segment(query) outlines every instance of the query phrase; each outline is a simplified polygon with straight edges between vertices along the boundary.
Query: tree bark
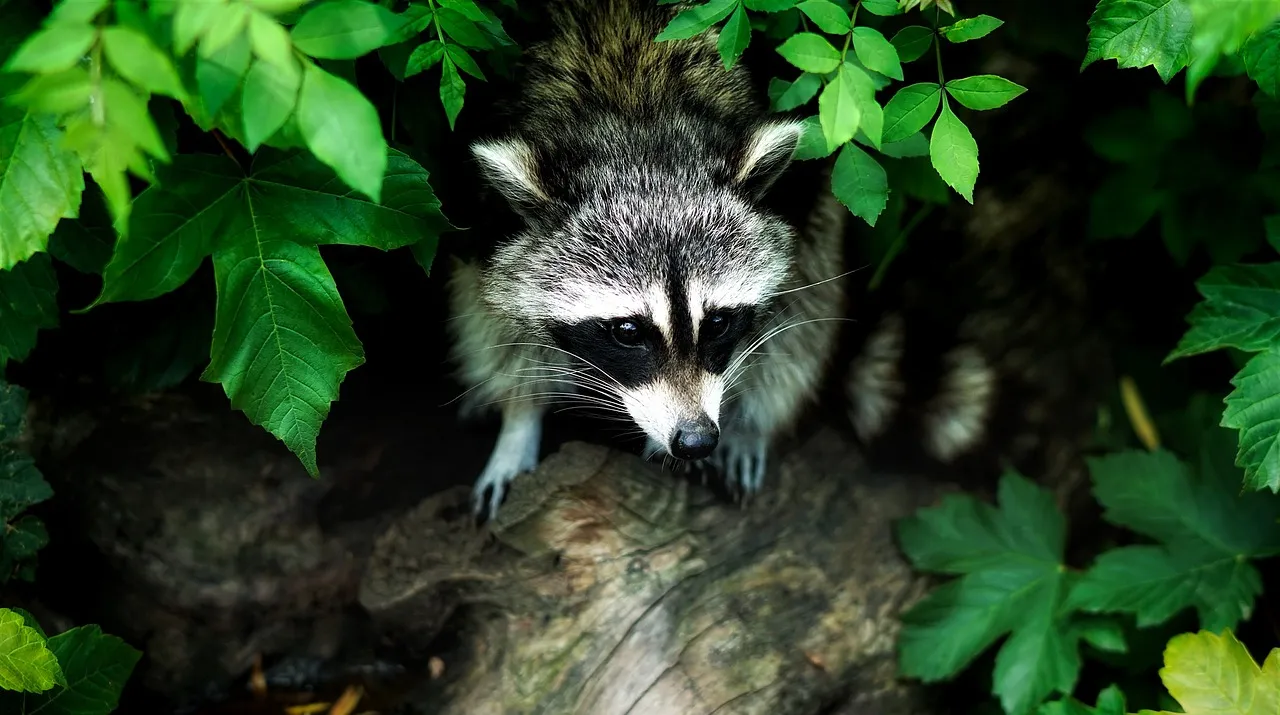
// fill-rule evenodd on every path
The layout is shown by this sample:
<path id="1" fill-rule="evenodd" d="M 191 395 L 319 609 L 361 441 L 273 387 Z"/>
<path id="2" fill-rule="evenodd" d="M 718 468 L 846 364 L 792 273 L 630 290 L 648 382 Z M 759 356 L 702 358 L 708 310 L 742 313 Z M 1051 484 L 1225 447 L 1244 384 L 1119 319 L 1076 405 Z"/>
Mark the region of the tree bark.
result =
<path id="1" fill-rule="evenodd" d="M 424 685 L 411 699 L 420 712 L 447 715 L 533 714 L 654 715 L 873 713 L 929 713 L 919 689 L 895 679 L 895 645 L 899 614 L 924 594 L 928 584 L 903 561 L 892 538 L 892 522 L 936 500 L 946 487 L 919 479 L 873 475 L 836 435 L 824 430 L 784 458 L 756 499 L 745 509 L 628 454 L 574 442 L 546 458 L 535 473 L 519 478 L 496 521 L 485 530 L 470 526 L 464 487 L 438 494 L 407 513 L 380 536 L 363 579 L 359 598 L 387 638 L 405 647 L 427 644 L 445 626 L 461 635 L 452 651 L 417 650 L 444 659 L 444 675 Z"/>

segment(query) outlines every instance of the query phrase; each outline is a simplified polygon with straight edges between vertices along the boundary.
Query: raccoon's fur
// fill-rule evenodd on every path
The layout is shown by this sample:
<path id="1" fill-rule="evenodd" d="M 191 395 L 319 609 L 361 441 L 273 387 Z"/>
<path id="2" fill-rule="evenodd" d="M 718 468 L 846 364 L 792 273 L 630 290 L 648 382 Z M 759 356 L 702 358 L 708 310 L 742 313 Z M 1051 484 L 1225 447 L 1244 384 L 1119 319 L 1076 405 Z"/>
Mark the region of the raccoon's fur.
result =
<path id="1" fill-rule="evenodd" d="M 479 232 L 494 243 L 490 254 L 456 263 L 451 281 L 454 353 L 467 387 L 465 410 L 498 407 L 503 421 L 496 445 L 473 491 L 475 511 L 496 511 L 508 482 L 537 464 L 545 403 L 556 398 L 575 398 L 631 420 L 646 434 L 651 454 L 659 452 L 718 470 L 732 489 L 748 494 L 760 489 L 771 448 L 816 401 L 826 378 L 844 382 L 854 428 L 868 441 L 880 437 L 919 400 L 901 371 L 909 337 L 900 314 L 886 313 L 854 356 L 838 356 L 840 328 L 846 317 L 845 233 L 852 216 L 829 192 L 829 162 L 790 162 L 802 128 L 798 121 L 770 112 L 758 82 L 742 63 L 726 71 L 719 56 L 715 30 L 680 41 L 653 41 L 682 5 L 658 5 L 655 0 L 551 0 L 544 6 L 549 25 L 545 38 L 526 46 L 513 97 L 501 114 L 506 124 L 470 147 L 482 176 L 511 212 L 506 221 L 499 206 L 486 208 Z M 957 343 L 940 352 L 942 377 L 931 386 L 919 439 L 942 462 L 963 454 L 981 441 L 995 413 L 998 376 L 990 357 L 961 327 Z"/>

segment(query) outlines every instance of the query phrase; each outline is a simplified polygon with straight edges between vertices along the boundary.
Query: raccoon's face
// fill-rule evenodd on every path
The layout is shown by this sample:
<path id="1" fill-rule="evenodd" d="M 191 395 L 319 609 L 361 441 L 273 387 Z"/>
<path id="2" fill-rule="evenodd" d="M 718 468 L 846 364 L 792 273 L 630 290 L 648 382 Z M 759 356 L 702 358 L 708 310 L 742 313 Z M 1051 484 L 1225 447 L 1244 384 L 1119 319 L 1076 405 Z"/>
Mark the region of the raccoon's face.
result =
<path id="1" fill-rule="evenodd" d="M 647 166 L 611 164 L 590 166 L 596 190 L 552 207 L 551 191 L 532 174 L 532 152 L 519 144 L 483 145 L 476 151 L 489 171 L 506 174 L 496 182 L 526 217 L 527 230 L 501 246 L 485 276 L 485 299 L 520 331 L 545 342 L 602 376 L 586 388 L 616 400 L 648 437 L 678 459 L 705 459 L 718 444 L 722 402 L 772 305 L 790 271 L 795 235 L 787 224 L 756 208 L 753 200 L 788 162 L 799 133 L 794 124 L 777 122 L 758 130 L 737 161 L 742 167 L 725 183 L 686 173 L 675 175 Z M 538 192 L 548 204 L 536 215 L 529 206 Z M 522 194 L 512 196 L 513 182 Z"/>

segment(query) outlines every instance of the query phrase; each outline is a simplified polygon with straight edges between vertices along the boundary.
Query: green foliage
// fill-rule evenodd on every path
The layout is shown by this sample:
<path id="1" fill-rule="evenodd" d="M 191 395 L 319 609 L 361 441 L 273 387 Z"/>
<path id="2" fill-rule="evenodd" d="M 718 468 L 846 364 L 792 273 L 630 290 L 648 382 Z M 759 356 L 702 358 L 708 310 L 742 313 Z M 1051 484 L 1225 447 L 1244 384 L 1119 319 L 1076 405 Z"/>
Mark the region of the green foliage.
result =
<path id="1" fill-rule="evenodd" d="M 918 570 L 960 576 L 941 586 L 906 613 L 899 643 L 901 673 L 930 682 L 953 677 L 1002 636 L 1009 635 L 996 658 L 993 688 L 1006 713 L 1026 713 L 1054 692 L 1071 693 L 1081 666 L 1079 653 L 1080 623 L 1063 609 L 1071 579 L 1064 564 L 1065 522 L 1049 494 L 1015 473 L 1008 473 L 1000 480 L 998 509 L 967 496 L 949 496 L 940 504 L 898 524 L 898 537 L 904 552 Z"/>
<path id="2" fill-rule="evenodd" d="M 280 438 L 315 473 L 315 440 L 345 373 L 363 363 L 363 351 L 317 246 L 331 244 L 362 245 L 387 251 L 432 238 L 448 226 L 430 189 L 427 172 L 402 153 L 391 150 L 389 169 L 378 191 L 383 203 L 370 202 L 351 191 L 326 167 L 304 152 L 264 149 L 247 173 L 227 157 L 183 155 L 162 173 L 163 182 L 137 196 L 129 230 L 121 239 L 104 272 L 103 292 L 96 303 L 151 299 L 181 286 L 207 256 L 213 256 L 218 300 L 210 363 L 203 378 L 222 383 L 233 406 Z"/>
<path id="3" fill-rule="evenodd" d="M 97 626 L 77 627 L 47 639 L 30 615 L 16 610 L 0 608 L 0 712 L 15 715 L 107 715 L 115 711 L 123 688 L 142 654 L 117 637 L 103 634 Z"/>
<path id="4" fill-rule="evenodd" d="M 30 507 L 48 500 L 54 493 L 30 458 L 17 448 L 26 408 L 27 398 L 25 390 L 0 380 L 0 585 L 14 578 L 31 582 L 35 572 L 37 552 L 47 544 L 48 536 L 43 523 L 36 517 L 25 513 Z"/>
<path id="5" fill-rule="evenodd" d="M 1039 715 L 1123 715 L 1127 713 L 1124 694 L 1114 683 L 1099 693 L 1095 706 L 1088 706 L 1071 697 L 1065 697 L 1061 699 L 1043 704 L 1038 711 Z"/>
<path id="6" fill-rule="evenodd" d="M 1101 554 L 1073 590 L 1069 604 L 1089 612 L 1132 613 L 1140 627 L 1163 623 L 1186 608 L 1196 608 L 1202 627 L 1213 630 L 1235 626 L 1250 615 L 1255 598 L 1261 591 L 1261 577 L 1251 561 L 1280 554 L 1280 503 L 1260 495 L 1239 495 L 1237 472 L 1222 467 L 1230 461 L 1230 448 L 1215 433 L 1203 448 L 1198 469 L 1194 470 L 1167 451 L 1123 452 L 1090 461 L 1095 495 L 1104 508 L 1104 520 L 1158 542 L 1114 549 Z"/>
<path id="7" fill-rule="evenodd" d="M 61 0 L 45 19 L 28 3 L 0 5 L 0 237 L 0 366 L 29 357 L 40 331 L 58 325 L 57 285 L 52 256 L 82 272 L 103 274 L 103 289 L 94 304 L 152 299 L 183 286 L 207 257 L 213 258 L 218 303 L 204 378 L 222 383 L 233 405 L 284 441 L 315 474 L 315 438 L 346 373 L 363 362 L 363 350 L 317 247 L 330 244 L 363 245 L 385 250 L 407 247 L 428 272 L 439 234 L 451 229 L 420 165 L 387 144 L 379 111 L 336 63 L 378 53 L 398 80 L 440 64 L 442 109 L 452 127 L 464 103 L 464 75 L 485 79 L 474 51 L 497 55 L 514 48 L 496 13 L 470 0 L 377 3 L 366 0 L 236 0 L 224 3 L 181 0 L 143 5 L 127 0 Z M 179 106 L 197 127 L 214 134 L 227 156 L 181 153 L 171 108 Z M 43 543 L 43 530 L 20 521 L 10 542 Z M 189 346 L 202 344 L 185 338 L 172 355 L 180 375 L 193 367 Z M 252 170 L 242 171 L 229 142 L 239 142 L 251 157 Z M 117 369 L 138 385 L 135 362 Z M 130 177 L 151 185 L 136 196 Z"/>
<path id="8" fill-rule="evenodd" d="M 47 648 L 46 638 L 38 630 L 26 625 L 23 614 L 0 607 L 0 690 L 40 693 L 60 685 L 65 688 L 67 683 L 55 654 Z"/>
<path id="9" fill-rule="evenodd" d="M 1133 68 L 1153 66 L 1166 83 L 1189 62 L 1193 19 L 1190 6 L 1183 0 L 1100 0 L 1089 22 L 1088 50 L 1082 64 L 1083 69 L 1097 60 L 1106 59 L 1116 60 L 1120 67 Z"/>
<path id="10" fill-rule="evenodd" d="M 1164 652 L 1164 667 L 1160 671 L 1161 681 L 1186 714 L 1193 715 L 1207 715 L 1211 713 L 1237 713 L 1248 715 L 1276 712 L 1280 707 L 1280 649 L 1273 649 L 1260 668 L 1229 628 L 1219 634 L 1206 630 L 1178 635 L 1170 640 Z M 1142 710 L 1139 715 L 1165 715 L 1165 711 Z"/>
<path id="11" fill-rule="evenodd" d="M 797 159 L 824 159 L 836 155 L 832 179 L 833 193 L 852 213 L 874 228 L 895 190 L 915 196 L 915 186 L 896 184 L 885 163 L 907 156 L 929 156 L 935 175 L 971 203 L 978 174 L 978 151 L 970 130 L 947 102 L 940 88 L 946 85 L 947 94 L 968 109 L 980 111 L 999 108 L 1027 90 L 992 74 L 946 82 L 942 74 L 942 43 L 960 43 L 984 38 L 1003 24 L 1001 20 L 983 14 L 940 25 L 941 12 L 956 16 L 951 3 L 913 0 L 863 0 L 851 3 L 826 0 L 711 0 L 681 11 L 657 37 L 657 41 L 687 39 L 724 21 L 718 46 L 725 66 L 731 68 L 750 40 L 749 12 L 762 14 L 761 25 L 789 15 L 797 28 L 782 35 L 775 50 L 801 73 L 793 81 L 775 77 L 769 90 L 773 107 L 777 111 L 801 110 L 817 98 L 817 122 L 806 125 L 821 131 L 822 139 L 807 131 L 796 154 Z M 936 53 L 938 82 L 914 83 L 897 89 L 886 106 L 876 95 L 887 87 L 906 78 L 903 65 L 922 58 L 932 47 Z M 918 7 L 930 24 L 907 24 L 890 33 L 879 25 Z M 928 135 L 922 134 L 936 116 L 938 120 Z M 900 145 L 910 139 L 911 147 Z"/>
<path id="12" fill-rule="evenodd" d="M 1125 450 L 1089 460 L 1089 473 L 1105 522 L 1138 535 L 1139 543 L 1105 549 L 1081 572 L 1064 562 L 1065 523 L 1048 493 L 1015 474 L 1004 475 L 996 508 L 967 495 L 954 496 L 899 523 L 897 537 L 905 554 L 919 570 L 959 577 L 943 583 L 906 614 L 899 645 L 901 673 L 927 681 L 951 679 L 1004 637 L 994 663 L 993 690 L 1008 715 L 1037 711 L 1045 715 L 1127 712 L 1119 688 L 1105 690 L 1094 709 L 1072 698 L 1081 664 L 1081 641 L 1100 652 L 1126 653 L 1128 642 L 1120 625 L 1130 619 L 1139 629 L 1161 626 L 1193 609 L 1204 630 L 1232 629 L 1250 616 L 1263 585 L 1256 561 L 1280 555 L 1280 503 L 1268 495 L 1239 492 L 1239 474 L 1232 466 L 1231 434 L 1193 412 L 1181 418 L 1185 428 L 1178 436 L 1190 463 L 1163 449 L 1148 451 Z M 1064 697 L 1044 702 L 1054 692 Z"/>

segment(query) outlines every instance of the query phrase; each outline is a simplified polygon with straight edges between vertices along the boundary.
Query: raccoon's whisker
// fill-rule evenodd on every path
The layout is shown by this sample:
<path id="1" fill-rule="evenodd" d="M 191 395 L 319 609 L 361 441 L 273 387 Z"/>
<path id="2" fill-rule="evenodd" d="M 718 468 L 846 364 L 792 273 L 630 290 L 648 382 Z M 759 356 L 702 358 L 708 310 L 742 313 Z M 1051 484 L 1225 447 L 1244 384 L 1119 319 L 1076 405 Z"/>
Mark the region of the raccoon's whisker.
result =
<path id="1" fill-rule="evenodd" d="M 823 318 L 815 318 L 787 323 L 771 330 L 755 341 L 732 362 L 725 373 L 730 373 L 738 367 L 747 355 L 759 348 L 767 341 L 788 330 L 815 322 L 836 321 L 851 321 L 847 318 L 839 317 L 827 317 Z"/>
<path id="2" fill-rule="evenodd" d="M 524 368 L 518 368 L 516 372 L 544 371 L 550 374 L 546 376 L 537 376 L 524 384 L 529 384 L 542 380 L 549 382 L 564 382 L 596 393 L 610 399 L 618 399 L 618 395 L 612 386 L 589 374 L 587 369 L 576 369 L 560 365 L 547 364 Z M 510 377 L 521 377 L 516 374 Z"/>
<path id="3" fill-rule="evenodd" d="M 519 343 L 510 343 L 492 346 L 499 347 L 505 346 L 512 347 L 524 346 L 529 347 L 534 347 L 551 350 L 562 353 L 591 367 L 606 377 L 615 384 L 618 388 L 623 389 L 624 386 L 619 383 L 611 377 L 606 372 L 590 361 L 570 351 L 554 346 L 538 343 L 517 342 Z"/>
<path id="4" fill-rule="evenodd" d="M 840 274 L 805 285 L 765 295 L 768 297 L 775 297 L 811 288 L 825 283 L 843 278 L 870 267 L 871 263 Z"/>
<path id="5" fill-rule="evenodd" d="M 538 375 L 523 384 L 532 384 L 540 381 L 564 383 L 592 392 L 610 399 L 619 399 L 616 391 L 609 385 L 592 377 L 583 375 L 581 372 L 570 371 L 554 372 L 548 375 Z M 551 368 L 527 368 L 516 371 L 521 372 L 533 369 L 547 370 Z M 510 377 L 521 377 L 516 374 Z"/>

